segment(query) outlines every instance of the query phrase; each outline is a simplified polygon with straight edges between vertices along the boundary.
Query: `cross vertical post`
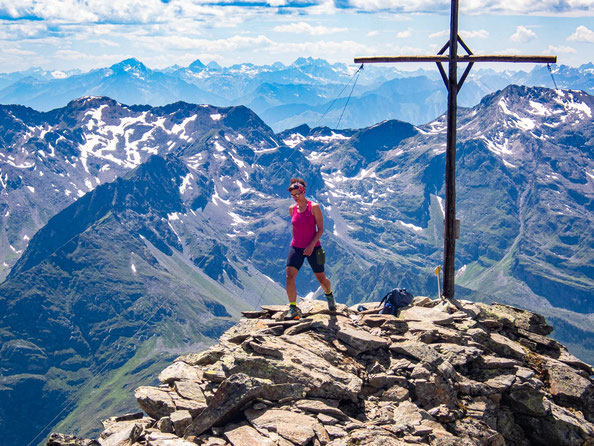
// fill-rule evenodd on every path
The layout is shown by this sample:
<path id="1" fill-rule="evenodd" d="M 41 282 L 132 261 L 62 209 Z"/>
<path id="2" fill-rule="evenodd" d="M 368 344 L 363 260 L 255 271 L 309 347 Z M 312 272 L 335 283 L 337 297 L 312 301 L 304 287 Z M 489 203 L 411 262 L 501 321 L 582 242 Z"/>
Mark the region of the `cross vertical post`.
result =
<path id="1" fill-rule="evenodd" d="M 446 299 L 454 299 L 454 294 L 456 223 L 456 197 L 455 182 L 456 156 L 457 93 L 458 91 L 457 78 L 458 11 L 459 0 L 452 0 L 450 27 L 449 54 L 448 101 L 447 118 L 447 137 L 445 171 L 445 197 L 444 246 L 444 259 L 443 266 L 444 270 L 443 295 Z"/>
<path id="2" fill-rule="evenodd" d="M 475 62 L 549 63 L 556 63 L 556 56 L 517 56 L 495 55 L 475 56 L 461 38 L 458 33 L 458 20 L 459 0 L 451 0 L 450 39 L 439 52 L 436 56 L 407 56 L 354 58 L 356 64 L 395 62 L 436 62 L 440 73 L 448 91 L 447 126 L 447 136 L 445 167 L 445 197 L 443 279 L 443 297 L 459 307 L 454 297 L 455 291 L 455 248 L 458 231 L 458 226 L 456 218 L 456 189 L 455 185 L 456 155 L 456 129 L 457 95 L 472 67 Z M 458 79 L 457 68 L 457 62 L 469 63 L 459 81 Z M 458 42 L 468 54 L 458 57 Z M 449 66 L 448 75 L 443 68 L 442 62 L 448 62 Z M 448 49 L 450 53 L 446 56 L 442 54 Z"/>

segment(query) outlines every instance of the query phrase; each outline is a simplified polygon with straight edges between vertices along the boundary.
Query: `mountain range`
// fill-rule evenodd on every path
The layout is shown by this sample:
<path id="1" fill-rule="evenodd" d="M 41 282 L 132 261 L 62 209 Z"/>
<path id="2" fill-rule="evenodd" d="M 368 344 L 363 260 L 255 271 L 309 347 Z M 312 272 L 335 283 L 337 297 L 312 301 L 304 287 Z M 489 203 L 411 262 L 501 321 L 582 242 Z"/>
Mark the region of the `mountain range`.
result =
<path id="1" fill-rule="evenodd" d="M 187 67 L 174 66 L 160 70 L 150 69 L 137 59 L 131 58 L 107 67 L 84 73 L 77 71 L 67 72 L 32 69 L 22 72 L 0 74 L 0 104 L 22 104 L 41 111 L 47 111 L 64 106 L 72 100 L 87 95 L 97 95 L 110 97 L 122 103 L 161 106 L 177 101 L 222 106 L 244 105 L 255 111 L 276 133 L 305 123 L 312 127 L 324 125 L 334 128 L 362 128 L 387 119 L 397 119 L 418 125 L 427 123 L 445 112 L 447 104 L 446 91 L 437 70 L 400 71 L 393 66 L 367 65 L 357 74 L 358 66 L 339 63 L 331 64 L 322 59 L 300 58 L 288 66 L 281 63 L 260 66 L 247 63 L 224 67 L 212 62 L 206 65 L 197 59 Z M 474 68 L 459 94 L 459 105 L 470 107 L 477 105 L 483 97 L 511 84 L 580 90 L 594 95 L 594 65 L 590 63 L 576 68 L 560 65 L 553 68 L 538 66 L 529 71 L 498 71 Z"/>
<path id="2" fill-rule="evenodd" d="M 11 444 L 26 444 L 38 432 L 61 421 L 60 429 L 85 433 L 97 430 L 96 419 L 131 406 L 125 390 L 144 383 L 172 357 L 213 342 L 235 321 L 241 311 L 266 303 L 284 303 L 284 261 L 289 240 L 287 179 L 298 174 L 308 180 L 307 194 L 323 206 L 326 232 L 322 239 L 328 258 L 328 270 L 338 302 L 350 304 L 377 300 L 393 286 L 404 286 L 416 295 L 437 295 L 434 267 L 441 263 L 444 180 L 445 120 L 443 116 L 422 126 L 391 119 L 367 128 L 341 130 L 303 125 L 277 134 L 249 108 L 204 106 L 180 102 L 160 107 L 129 106 L 105 97 L 83 97 L 50 112 L 40 112 L 24 106 L 0 106 L 2 253 L 4 283 L 0 284 L 0 415 L 2 436 Z M 462 233 L 457 245 L 457 296 L 485 302 L 497 301 L 539 311 L 555 326 L 553 337 L 566 343 L 575 355 L 593 363 L 592 329 L 594 174 L 592 115 L 594 98 L 585 92 L 511 86 L 484 97 L 476 107 L 458 110 L 457 211 Z M 302 272 L 297 285 L 301 296 L 320 293 L 312 274 Z"/>

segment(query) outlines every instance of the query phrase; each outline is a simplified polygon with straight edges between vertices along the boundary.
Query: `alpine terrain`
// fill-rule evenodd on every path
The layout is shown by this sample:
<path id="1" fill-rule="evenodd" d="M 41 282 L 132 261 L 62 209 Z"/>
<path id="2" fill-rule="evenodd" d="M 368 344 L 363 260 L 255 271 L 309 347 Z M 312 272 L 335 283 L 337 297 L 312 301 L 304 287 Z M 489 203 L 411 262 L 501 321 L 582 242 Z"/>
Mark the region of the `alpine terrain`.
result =
<path id="1" fill-rule="evenodd" d="M 106 97 L 85 97 L 45 113 L 21 106 L 0 107 L 2 145 L 0 171 L 4 281 L 0 286 L 0 434 L 7 444 L 38 443 L 59 420 L 58 430 L 82 434 L 99 431 L 97 420 L 132 407 L 131 389 L 149 383 L 171 358 L 210 345 L 235 322 L 241 312 L 266 304 L 284 302 L 284 262 L 290 238 L 287 180 L 296 174 L 308 179 L 307 195 L 322 205 L 326 231 L 322 239 L 328 260 L 327 270 L 339 303 L 375 302 L 394 286 L 403 286 L 416 295 L 437 297 L 437 284 L 433 269 L 442 262 L 442 236 L 445 135 L 444 116 L 421 126 L 393 120 L 360 129 L 337 130 L 303 125 L 277 134 L 247 107 L 217 107 L 177 103 L 161 107 L 127 106 Z M 499 302 L 543 313 L 555 329 L 551 334 L 585 362 L 594 362 L 592 339 L 594 241 L 592 223 L 594 216 L 593 97 L 585 92 L 511 86 L 484 97 L 476 107 L 458 110 L 457 213 L 461 221 L 461 237 L 457 244 L 457 297 L 486 303 Z M 319 293 L 311 272 L 303 271 L 297 283 L 300 296 Z"/>

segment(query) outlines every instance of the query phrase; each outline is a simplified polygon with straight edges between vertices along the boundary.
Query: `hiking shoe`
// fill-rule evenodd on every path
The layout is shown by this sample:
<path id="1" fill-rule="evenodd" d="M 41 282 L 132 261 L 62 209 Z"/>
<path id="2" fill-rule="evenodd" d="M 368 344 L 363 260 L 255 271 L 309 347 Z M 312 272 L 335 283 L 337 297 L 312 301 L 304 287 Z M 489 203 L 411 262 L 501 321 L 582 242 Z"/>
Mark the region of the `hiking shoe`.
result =
<path id="1" fill-rule="evenodd" d="M 290 306 L 286 316 L 285 315 L 285 320 L 299 320 L 301 316 L 299 309 L 295 306 Z"/>
<path id="2" fill-rule="evenodd" d="M 336 302 L 332 292 L 329 294 L 325 294 L 325 296 L 327 300 L 328 306 L 328 310 L 333 312 L 336 311 Z"/>

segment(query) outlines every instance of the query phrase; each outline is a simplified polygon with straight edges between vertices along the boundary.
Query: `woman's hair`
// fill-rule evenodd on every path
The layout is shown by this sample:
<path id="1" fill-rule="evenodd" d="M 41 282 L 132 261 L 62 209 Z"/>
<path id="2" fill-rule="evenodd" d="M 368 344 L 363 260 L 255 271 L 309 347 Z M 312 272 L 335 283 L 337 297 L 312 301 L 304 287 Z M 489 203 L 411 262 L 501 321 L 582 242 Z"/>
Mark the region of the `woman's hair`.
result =
<path id="1" fill-rule="evenodd" d="M 304 179 L 300 178 L 291 178 L 290 181 L 290 185 L 288 189 L 288 191 L 289 191 L 296 189 L 302 190 L 300 189 L 302 188 L 298 186 L 301 185 L 304 191 L 306 187 L 306 182 Z"/>

